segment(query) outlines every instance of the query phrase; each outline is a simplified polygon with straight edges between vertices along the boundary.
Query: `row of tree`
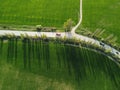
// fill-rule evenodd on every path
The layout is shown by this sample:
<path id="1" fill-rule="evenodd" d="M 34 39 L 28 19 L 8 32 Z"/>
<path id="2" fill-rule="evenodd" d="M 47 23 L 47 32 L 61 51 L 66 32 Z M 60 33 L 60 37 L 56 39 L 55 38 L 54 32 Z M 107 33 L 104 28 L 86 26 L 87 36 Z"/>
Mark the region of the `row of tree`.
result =
<path id="1" fill-rule="evenodd" d="M 16 62 L 17 55 L 18 41 L 22 41 L 23 50 L 24 62 L 25 63 L 24 66 L 26 69 L 28 63 L 28 67 L 31 67 L 31 58 L 32 54 L 33 56 L 34 59 L 35 55 L 39 55 L 37 56 L 39 60 L 42 56 L 40 54 L 41 52 L 37 52 L 42 50 L 40 49 L 43 49 L 43 51 L 48 49 L 44 48 L 44 45 L 41 45 L 41 42 L 45 42 L 47 43 L 52 42 L 61 44 L 65 44 L 73 46 L 80 46 L 90 48 L 101 52 L 106 54 L 106 55 L 110 56 L 118 61 L 119 61 L 119 58 L 112 54 L 111 55 L 111 50 L 107 50 L 105 49 L 101 46 L 99 46 L 91 42 L 86 42 L 82 41 L 79 39 L 73 38 L 69 39 L 65 37 L 63 38 L 48 38 L 44 35 L 40 36 L 42 37 L 34 36 L 36 37 L 31 37 L 26 34 L 27 35 L 22 35 L 19 37 L 14 36 L 16 35 L 9 35 L 1 36 L 0 39 L 1 40 L 0 47 L 1 52 L 0 55 L 2 54 L 3 44 L 4 40 L 7 40 L 8 42 L 8 50 L 7 57 L 13 61 L 13 58 Z M 48 57 L 47 57 L 43 59 L 48 60 L 48 63 L 49 61 L 48 56 L 49 57 L 49 55 L 49 54 L 47 55 Z M 43 57 L 45 56 L 44 52 L 42 52 L 43 53 Z M 27 56 L 29 56 L 31 57 L 29 57 L 26 59 Z M 35 49 L 36 51 L 36 53 L 34 53 Z M 32 51 L 33 53 L 31 54 Z M 49 69 L 49 64 L 48 67 Z M 49 45 L 48 43 L 47 45 Z M 26 61 L 27 60 L 29 61 Z"/>
<path id="2" fill-rule="evenodd" d="M 105 43 L 111 46 L 120 51 L 120 46 L 117 42 L 118 38 L 112 34 L 108 35 L 107 37 L 103 38 L 103 35 L 105 31 L 105 29 L 97 29 L 93 32 L 90 31 L 86 28 L 83 29 L 82 27 L 79 34 L 81 34 L 95 39 L 100 40 L 100 41 Z"/>

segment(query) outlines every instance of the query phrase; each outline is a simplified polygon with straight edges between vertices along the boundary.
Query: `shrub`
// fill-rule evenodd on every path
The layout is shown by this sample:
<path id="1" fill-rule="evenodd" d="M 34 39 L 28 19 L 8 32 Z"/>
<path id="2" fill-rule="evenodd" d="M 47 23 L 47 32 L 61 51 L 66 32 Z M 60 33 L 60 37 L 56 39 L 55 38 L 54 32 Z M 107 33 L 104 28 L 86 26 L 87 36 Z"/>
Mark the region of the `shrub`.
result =
<path id="1" fill-rule="evenodd" d="M 71 20 L 73 19 L 68 19 L 65 23 L 64 21 L 64 26 L 63 26 L 65 30 L 65 32 L 69 32 L 72 28 L 74 24 L 75 23 Z"/>
<path id="2" fill-rule="evenodd" d="M 36 29 L 39 33 L 42 29 L 42 25 L 36 25 Z"/>

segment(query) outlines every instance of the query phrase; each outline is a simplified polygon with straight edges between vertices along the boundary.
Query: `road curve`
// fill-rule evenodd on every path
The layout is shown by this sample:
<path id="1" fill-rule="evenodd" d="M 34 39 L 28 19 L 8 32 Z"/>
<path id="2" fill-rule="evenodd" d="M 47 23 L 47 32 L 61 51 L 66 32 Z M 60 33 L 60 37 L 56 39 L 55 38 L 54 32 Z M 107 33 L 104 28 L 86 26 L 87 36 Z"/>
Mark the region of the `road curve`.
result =
<path id="1" fill-rule="evenodd" d="M 87 42 L 91 42 L 99 46 L 102 46 L 100 44 L 101 42 L 92 38 L 91 38 L 77 34 L 75 32 L 81 24 L 82 22 L 82 16 L 83 18 L 82 14 L 83 16 L 82 12 L 83 14 L 82 9 L 82 0 L 80 0 L 80 12 L 79 21 L 76 26 L 72 28 L 71 32 L 72 36 L 78 38 L 76 39 L 80 39 Z M 104 47 L 103 47 L 106 51 L 107 49 L 112 51 L 110 52 L 117 57 L 120 58 L 120 51 L 117 50 L 108 45 L 103 43 Z"/>
<path id="2" fill-rule="evenodd" d="M 82 41 L 89 42 L 90 42 L 98 46 L 101 46 L 101 43 L 100 45 L 101 41 L 96 40 L 92 38 L 87 37 L 82 35 L 76 34 L 75 31 L 80 25 L 82 21 L 82 0 L 80 0 L 80 19 L 78 23 L 75 27 L 72 28 L 71 32 L 62 32 L 58 33 L 60 34 L 60 37 L 73 38 L 75 38 Z M 21 36 L 21 34 L 26 35 L 27 34 L 29 36 L 36 36 L 37 35 L 38 36 L 45 35 L 49 38 L 50 36 L 50 38 L 54 38 L 58 36 L 57 35 L 56 36 L 57 32 L 39 32 L 25 31 L 19 31 L 5 30 L 0 30 L 0 36 L 3 35 L 10 34 L 14 34 L 16 36 Z M 106 44 L 102 43 L 104 46 L 102 46 L 105 50 L 110 50 L 110 53 L 114 55 L 120 59 L 120 51 L 117 50 Z"/>
<path id="3" fill-rule="evenodd" d="M 5 30 L 0 30 L 0 37 L 1 35 L 14 34 L 16 36 L 21 36 L 21 34 L 26 35 L 27 34 L 29 36 L 37 36 L 35 35 L 40 36 L 45 35 L 49 38 L 55 38 L 59 36 L 55 35 L 58 33 L 56 32 L 40 32 L 26 31 L 19 31 Z M 74 35 L 69 32 L 65 33 L 67 32 L 59 32 L 61 38 L 65 38 L 63 37 L 70 38 L 75 38 L 81 41 L 90 42 L 98 46 L 101 46 L 100 44 L 101 42 L 92 38 L 91 38 L 84 36 L 76 34 L 74 34 Z M 102 47 L 106 50 L 110 50 L 110 53 L 114 55 L 120 59 L 120 52 L 117 50 L 108 45 L 103 43 L 105 45 L 103 46 Z"/>

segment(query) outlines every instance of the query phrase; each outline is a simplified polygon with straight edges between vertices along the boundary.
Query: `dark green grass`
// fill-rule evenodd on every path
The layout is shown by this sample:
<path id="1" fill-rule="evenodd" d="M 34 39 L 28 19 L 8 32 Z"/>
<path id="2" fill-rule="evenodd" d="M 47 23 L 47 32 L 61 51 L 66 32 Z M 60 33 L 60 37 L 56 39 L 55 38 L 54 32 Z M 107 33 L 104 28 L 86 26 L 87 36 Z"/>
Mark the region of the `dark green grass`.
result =
<path id="1" fill-rule="evenodd" d="M 4 0 L 0 0 L 0 24 L 6 24 L 23 25 L 37 25 L 39 24 L 45 26 L 53 26 L 62 27 L 64 22 L 68 19 L 70 18 L 77 23 L 78 19 L 79 7 L 79 0 L 50 0 L 52 1 L 46 0 L 26 0 L 28 1 L 22 0 Z"/>
<path id="2" fill-rule="evenodd" d="M 120 0 L 96 0 L 98 1 L 93 0 L 89 1 L 90 0 L 83 0 L 83 17 L 82 26 L 81 24 L 80 28 L 86 28 L 87 30 L 94 31 L 97 29 L 104 29 L 106 30 L 103 35 L 102 37 L 106 37 L 111 34 L 115 34 L 113 35 L 118 37 L 118 41 L 116 41 L 120 43 L 120 19 L 119 21 L 120 17 Z"/>
<path id="3" fill-rule="evenodd" d="M 50 42 L 52 43 L 47 43 L 39 41 L 35 42 L 36 41 L 26 42 L 22 43 L 21 41 L 18 42 L 17 53 L 17 59 L 15 59 L 15 52 L 14 54 L 15 48 L 15 42 L 11 41 L 4 41 L 2 48 L 1 45 L 1 41 L 0 44 L 0 73 L 0 86 L 1 90 L 22 90 L 20 89 L 31 90 L 70 90 L 119 90 L 120 88 L 119 84 L 120 82 L 120 74 L 119 72 L 120 68 L 112 61 L 103 55 L 94 52 L 87 49 L 74 47 L 70 46 L 62 45 L 56 43 Z"/>

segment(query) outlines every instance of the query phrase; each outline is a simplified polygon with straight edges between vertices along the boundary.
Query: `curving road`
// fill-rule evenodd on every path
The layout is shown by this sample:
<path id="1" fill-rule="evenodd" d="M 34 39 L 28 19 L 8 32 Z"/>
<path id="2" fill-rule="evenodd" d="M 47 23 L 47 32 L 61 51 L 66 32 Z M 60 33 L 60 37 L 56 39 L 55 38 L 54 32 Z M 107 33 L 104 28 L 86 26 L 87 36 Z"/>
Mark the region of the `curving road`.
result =
<path id="1" fill-rule="evenodd" d="M 59 36 L 55 35 L 58 33 L 56 32 L 39 32 L 25 31 L 18 31 L 4 30 L 0 30 L 0 35 L 13 34 L 16 36 L 21 36 L 21 34 L 26 35 L 26 34 L 30 36 L 36 36 L 37 35 L 38 36 L 45 35 L 49 38 L 54 38 Z M 91 38 L 84 36 L 76 34 L 72 35 L 74 34 L 68 32 L 66 33 L 67 32 L 63 32 L 59 33 L 61 35 L 59 37 L 65 38 L 63 37 L 70 38 L 75 38 L 82 41 L 89 42 L 90 42 L 99 46 L 101 46 L 100 44 L 101 42 L 92 38 Z M 119 58 L 120 58 L 120 52 L 117 50 L 108 45 L 103 43 L 105 45 L 103 46 L 102 47 L 106 50 L 112 50 L 109 52 L 112 52 L 110 53 L 114 55 Z"/>
<path id="2" fill-rule="evenodd" d="M 120 59 L 120 52 L 117 50 L 106 44 L 102 43 L 102 44 L 101 46 L 101 42 L 92 38 L 87 37 L 82 35 L 76 34 L 75 31 L 80 25 L 82 21 L 82 0 L 80 0 L 80 19 L 77 25 L 74 27 L 73 28 L 71 31 L 72 32 L 66 32 L 68 33 L 64 32 L 60 32 L 59 35 L 60 33 L 60 37 L 73 38 L 75 38 L 82 41 L 94 43 L 93 44 L 103 47 L 105 50 L 110 50 L 110 53 L 114 55 Z M 35 36 L 38 35 L 36 36 L 46 35 L 49 39 L 49 37 L 52 38 L 59 37 L 55 34 L 57 34 L 57 32 L 39 32 L 25 31 L 19 31 L 5 30 L 0 30 L 0 35 L 13 34 L 16 36 L 21 36 L 21 34 L 26 35 L 26 34 L 30 36 Z"/>

